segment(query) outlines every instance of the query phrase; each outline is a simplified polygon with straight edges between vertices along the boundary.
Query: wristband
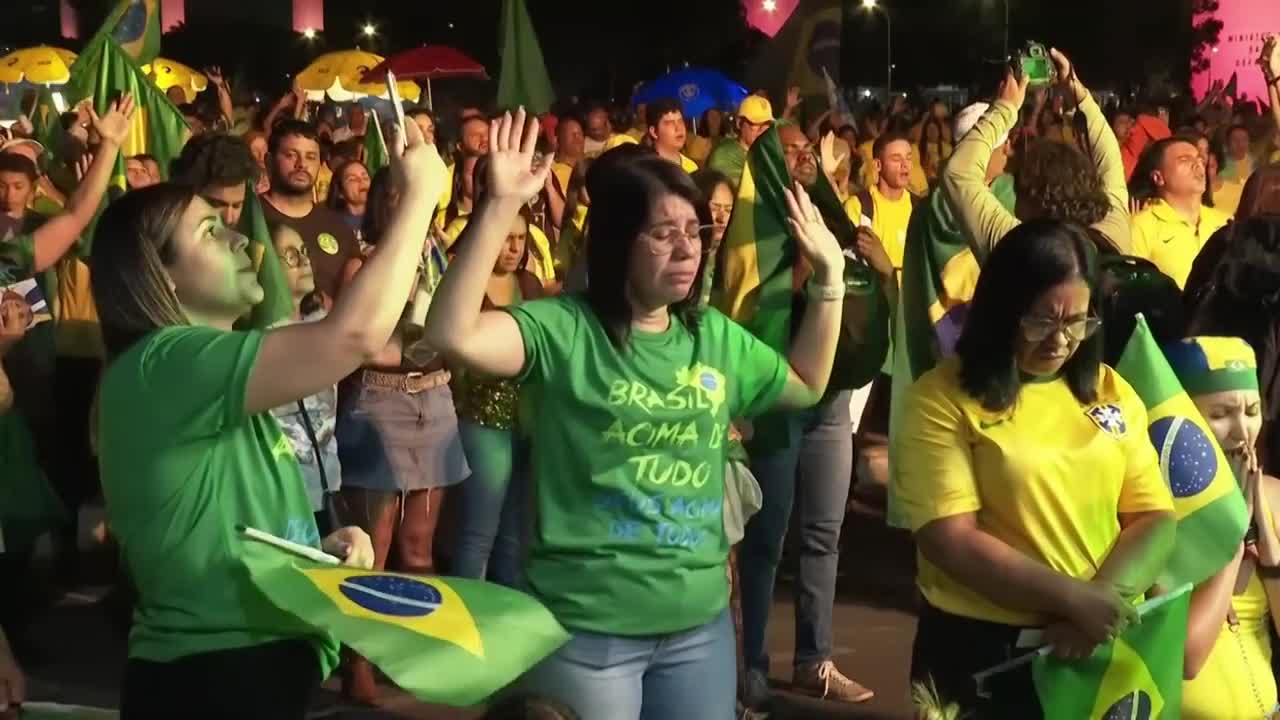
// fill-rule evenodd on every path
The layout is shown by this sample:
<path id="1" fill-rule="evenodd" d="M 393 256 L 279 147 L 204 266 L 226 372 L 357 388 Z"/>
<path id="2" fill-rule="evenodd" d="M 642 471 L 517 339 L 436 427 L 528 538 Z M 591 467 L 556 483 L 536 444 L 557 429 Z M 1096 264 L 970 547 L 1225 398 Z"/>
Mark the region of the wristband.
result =
<path id="1" fill-rule="evenodd" d="M 821 285 L 811 282 L 806 287 L 807 295 L 811 299 L 823 302 L 835 302 L 843 299 L 845 295 L 845 287 L 843 283 L 832 285 Z"/>

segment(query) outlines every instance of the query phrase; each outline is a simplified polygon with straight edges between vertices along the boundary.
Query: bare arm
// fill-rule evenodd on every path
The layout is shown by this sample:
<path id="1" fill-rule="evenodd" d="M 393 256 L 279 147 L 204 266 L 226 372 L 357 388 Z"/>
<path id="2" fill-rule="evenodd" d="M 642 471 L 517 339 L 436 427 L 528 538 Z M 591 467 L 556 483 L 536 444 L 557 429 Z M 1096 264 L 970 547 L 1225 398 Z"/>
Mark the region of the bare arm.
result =
<path id="1" fill-rule="evenodd" d="M 1108 582 L 1123 596 L 1132 597 L 1142 594 L 1152 586 L 1173 548 L 1176 523 L 1174 513 L 1164 511 L 1120 514 L 1122 532 L 1096 574 L 1095 579 Z"/>
<path id="2" fill-rule="evenodd" d="M 1241 567 L 1245 547 L 1241 544 L 1232 560 L 1219 572 L 1195 588 L 1191 598 L 1187 623 L 1187 636 L 1184 659 L 1184 680 L 1195 679 L 1206 663 L 1231 608 L 1231 600 Z"/>
<path id="3" fill-rule="evenodd" d="M 69 198 L 65 211 L 50 219 L 33 233 L 35 272 L 42 272 L 57 263 L 72 247 L 96 214 L 109 185 L 117 157 L 135 111 L 132 95 L 127 94 L 111 104 L 107 113 L 100 117 L 89 107 L 91 122 L 102 138 L 99 148 L 80 183 Z"/>
<path id="4" fill-rule="evenodd" d="M 1271 114 L 1275 125 L 1275 132 L 1280 133 L 1280 40 L 1275 36 L 1270 36 L 1264 43 L 1262 53 L 1259 59 L 1259 64 L 1262 69 L 1264 80 L 1268 86 L 1268 96 L 1270 103 Z"/>
<path id="5" fill-rule="evenodd" d="M 234 107 L 229 88 L 220 68 L 215 66 L 205 70 L 210 82 L 214 87 L 217 93 L 220 112 L 225 119 L 229 131 L 234 127 Z"/>
<path id="6" fill-rule="evenodd" d="M 817 288 L 839 289 L 838 295 L 823 295 L 821 290 L 810 296 L 803 318 L 791 345 L 787 358 L 790 365 L 787 381 L 775 406 L 779 409 L 796 409 L 810 407 L 818 402 L 825 394 L 833 365 L 839 334 L 843 306 L 844 282 L 844 257 L 837 241 L 802 187 L 798 183 L 794 190 L 786 193 L 791 229 L 801 253 L 815 271 L 810 283 Z"/>
<path id="7" fill-rule="evenodd" d="M 1016 550 L 979 527 L 976 513 L 967 513 L 935 520 L 922 527 L 916 534 L 917 544 L 924 557 L 960 584 L 973 589 L 1001 607 L 1064 618 L 1069 615 L 1065 602 L 1079 581 L 1057 572 Z"/>
<path id="8" fill-rule="evenodd" d="M 533 167 L 532 162 L 538 131 L 537 119 L 527 117 L 522 107 L 513 117 L 509 114 L 491 125 L 487 194 L 463 231 L 467 236 L 436 291 L 425 325 L 425 341 L 444 355 L 449 362 L 491 377 L 514 377 L 523 369 L 525 354 L 524 342 L 515 320 L 504 311 L 480 312 L 492 269 L 523 201 L 545 186 L 551 158 L 545 158 L 540 166 Z"/>
<path id="9" fill-rule="evenodd" d="M 246 413 L 262 412 L 323 390 L 381 353 L 398 324 L 416 276 L 418 260 L 445 177 L 444 165 L 434 147 L 424 143 L 416 123 L 397 130 L 408 134 L 409 147 L 395 163 L 403 193 L 390 227 L 377 252 L 366 263 L 323 321 L 286 326 L 267 334 L 246 388 Z M 307 362 L 299 363 L 297 358 L 307 358 Z"/>

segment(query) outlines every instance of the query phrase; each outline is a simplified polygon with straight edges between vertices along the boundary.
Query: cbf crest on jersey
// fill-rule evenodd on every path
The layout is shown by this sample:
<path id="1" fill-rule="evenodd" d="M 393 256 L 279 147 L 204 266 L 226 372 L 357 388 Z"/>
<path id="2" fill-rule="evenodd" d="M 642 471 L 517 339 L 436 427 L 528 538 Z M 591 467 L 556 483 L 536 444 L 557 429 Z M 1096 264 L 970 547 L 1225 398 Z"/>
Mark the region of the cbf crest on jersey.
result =
<path id="1" fill-rule="evenodd" d="M 1094 405 L 1085 412 L 1088 416 L 1100 429 L 1116 438 L 1122 438 L 1127 433 L 1127 425 L 1121 408 L 1114 404 Z"/>

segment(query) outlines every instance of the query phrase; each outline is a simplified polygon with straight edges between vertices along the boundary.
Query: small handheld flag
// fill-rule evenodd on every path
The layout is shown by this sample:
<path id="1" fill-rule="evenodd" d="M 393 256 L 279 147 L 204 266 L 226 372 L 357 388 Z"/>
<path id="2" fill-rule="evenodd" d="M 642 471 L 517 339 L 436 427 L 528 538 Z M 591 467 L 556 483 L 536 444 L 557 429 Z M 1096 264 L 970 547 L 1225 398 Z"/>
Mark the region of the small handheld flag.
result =
<path id="1" fill-rule="evenodd" d="M 282 614 L 279 625 L 295 632 L 306 629 L 331 635 L 377 665 L 396 684 L 424 701 L 463 707 L 478 704 L 509 684 L 564 643 L 569 636 L 546 608 L 524 593 L 480 581 L 363 570 L 310 561 L 269 543 L 246 539 L 241 544 L 241 556 L 252 582 Z"/>

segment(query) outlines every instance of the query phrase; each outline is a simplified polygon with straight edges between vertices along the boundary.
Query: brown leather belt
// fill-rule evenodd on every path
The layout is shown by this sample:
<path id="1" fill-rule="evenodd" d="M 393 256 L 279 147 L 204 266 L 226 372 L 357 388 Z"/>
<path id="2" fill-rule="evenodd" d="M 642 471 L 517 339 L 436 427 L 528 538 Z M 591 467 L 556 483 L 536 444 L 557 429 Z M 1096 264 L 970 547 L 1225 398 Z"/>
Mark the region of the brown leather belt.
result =
<path id="1" fill-rule="evenodd" d="M 361 371 L 359 378 L 361 384 L 376 387 L 396 390 L 409 394 L 416 394 L 434 389 L 447 384 L 451 378 L 449 371 L 445 370 L 424 373 L 420 372 L 409 372 L 401 373 L 366 370 Z"/>

